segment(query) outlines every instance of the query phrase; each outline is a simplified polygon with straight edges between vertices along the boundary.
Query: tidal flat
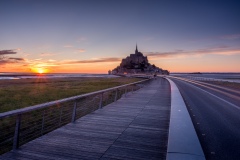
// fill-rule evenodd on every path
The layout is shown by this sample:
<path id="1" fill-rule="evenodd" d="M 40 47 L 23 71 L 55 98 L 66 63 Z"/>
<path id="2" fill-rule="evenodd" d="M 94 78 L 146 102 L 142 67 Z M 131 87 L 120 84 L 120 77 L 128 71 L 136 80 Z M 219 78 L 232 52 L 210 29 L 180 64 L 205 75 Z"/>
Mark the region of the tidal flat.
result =
<path id="1" fill-rule="evenodd" d="M 240 91 L 240 83 L 231 82 L 223 81 L 205 81 L 203 82 L 208 83 L 216 85 L 223 87 L 225 87 L 236 90 Z"/>
<path id="2" fill-rule="evenodd" d="M 50 78 L 46 79 L 42 78 L 34 79 L 27 79 L 5 80 L 0 80 L 0 113 L 8 111 L 22 108 L 43 103 L 69 97 L 83 94 L 92 92 L 125 84 L 135 82 L 141 80 L 140 78 L 116 77 L 117 78 L 81 77 L 73 78 Z"/>

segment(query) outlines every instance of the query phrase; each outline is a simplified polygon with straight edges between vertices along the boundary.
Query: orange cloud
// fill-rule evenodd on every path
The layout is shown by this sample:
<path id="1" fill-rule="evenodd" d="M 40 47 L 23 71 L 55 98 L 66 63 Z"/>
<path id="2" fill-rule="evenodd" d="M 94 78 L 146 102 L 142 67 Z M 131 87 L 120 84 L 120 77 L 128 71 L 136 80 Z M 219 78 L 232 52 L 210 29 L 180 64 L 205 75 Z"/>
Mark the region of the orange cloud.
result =
<path id="1" fill-rule="evenodd" d="M 21 48 L 18 48 L 14 50 L 18 51 L 21 51 L 23 49 Z"/>
<path id="2" fill-rule="evenodd" d="M 53 53 L 41 53 L 40 57 L 41 56 L 45 57 L 48 56 L 53 56 L 57 54 Z"/>
<path id="3" fill-rule="evenodd" d="M 80 53 L 86 52 L 86 50 L 84 49 L 78 49 L 76 50 Z"/>
<path id="4" fill-rule="evenodd" d="M 111 62 L 120 62 L 121 60 L 121 58 L 99 58 L 101 59 L 87 60 L 82 60 L 76 61 L 74 60 L 61 62 L 64 64 L 77 64 L 92 63 L 96 63 Z"/>

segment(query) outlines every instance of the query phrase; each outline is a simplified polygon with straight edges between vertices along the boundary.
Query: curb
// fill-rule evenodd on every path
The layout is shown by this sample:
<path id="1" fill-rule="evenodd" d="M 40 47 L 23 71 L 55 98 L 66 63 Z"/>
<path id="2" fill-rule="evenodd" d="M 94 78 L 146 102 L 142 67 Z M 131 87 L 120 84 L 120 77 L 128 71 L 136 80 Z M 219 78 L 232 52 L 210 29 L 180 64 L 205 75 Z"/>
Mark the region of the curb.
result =
<path id="1" fill-rule="evenodd" d="M 169 134 L 168 141 L 167 156 L 167 160 L 200 160 L 205 160 L 205 157 L 201 146 L 195 130 L 189 114 L 185 104 L 181 95 L 175 83 L 171 80 L 167 78 L 166 78 L 169 82 L 171 86 L 171 110 L 170 121 Z"/>

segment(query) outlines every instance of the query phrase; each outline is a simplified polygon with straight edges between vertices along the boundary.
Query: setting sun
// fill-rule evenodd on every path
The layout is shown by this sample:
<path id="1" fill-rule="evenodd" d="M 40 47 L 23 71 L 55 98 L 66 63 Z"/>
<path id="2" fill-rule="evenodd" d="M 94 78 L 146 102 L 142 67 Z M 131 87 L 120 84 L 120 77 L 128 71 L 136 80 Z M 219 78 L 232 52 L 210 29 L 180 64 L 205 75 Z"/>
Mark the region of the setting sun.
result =
<path id="1" fill-rule="evenodd" d="M 44 71 L 42 68 L 39 68 L 38 70 L 38 74 L 39 73 L 41 74 L 45 72 Z"/>
<path id="2" fill-rule="evenodd" d="M 48 71 L 48 70 L 44 68 L 33 68 L 32 70 L 33 72 L 41 74 L 49 72 Z"/>

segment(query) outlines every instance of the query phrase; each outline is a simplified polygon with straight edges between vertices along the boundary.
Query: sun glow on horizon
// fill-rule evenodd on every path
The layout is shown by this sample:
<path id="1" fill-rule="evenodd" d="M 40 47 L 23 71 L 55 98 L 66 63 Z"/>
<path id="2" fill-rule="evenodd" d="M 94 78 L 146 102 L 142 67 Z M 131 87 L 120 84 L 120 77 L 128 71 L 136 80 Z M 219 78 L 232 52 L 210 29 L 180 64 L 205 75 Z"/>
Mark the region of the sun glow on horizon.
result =
<path id="1" fill-rule="evenodd" d="M 40 74 L 48 73 L 48 69 L 42 68 L 34 68 L 33 67 L 32 72 Z"/>
<path id="2" fill-rule="evenodd" d="M 40 74 L 44 73 L 44 71 L 41 67 L 39 70 L 38 68 L 38 73 L 40 73 Z"/>

